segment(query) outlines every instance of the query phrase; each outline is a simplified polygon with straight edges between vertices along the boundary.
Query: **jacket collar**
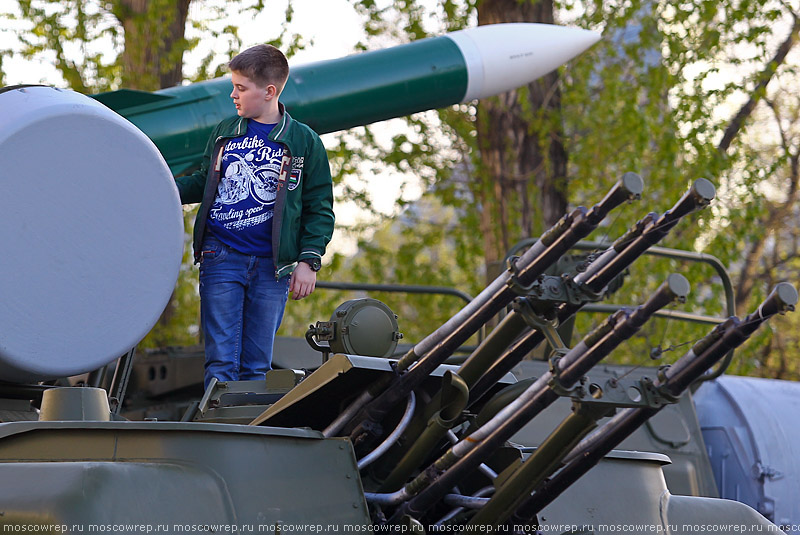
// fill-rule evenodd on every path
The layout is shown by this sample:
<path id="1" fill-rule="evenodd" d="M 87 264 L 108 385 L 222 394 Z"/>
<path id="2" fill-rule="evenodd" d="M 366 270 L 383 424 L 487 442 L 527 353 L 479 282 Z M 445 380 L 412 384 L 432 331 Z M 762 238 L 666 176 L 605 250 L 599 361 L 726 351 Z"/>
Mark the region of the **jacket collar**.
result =
<path id="1" fill-rule="evenodd" d="M 284 104 L 279 101 L 278 105 L 281 116 L 281 120 L 275 126 L 269 136 L 273 141 L 284 141 L 287 136 L 289 128 L 293 120 L 286 110 Z"/>
<path id="2" fill-rule="evenodd" d="M 285 142 L 289 132 L 291 125 L 294 121 L 290 115 L 285 109 L 284 103 L 278 103 L 281 118 L 269 135 L 269 139 L 273 141 Z M 239 117 L 235 124 L 234 131 L 232 135 L 237 136 L 243 135 L 247 130 L 247 118 Z"/>

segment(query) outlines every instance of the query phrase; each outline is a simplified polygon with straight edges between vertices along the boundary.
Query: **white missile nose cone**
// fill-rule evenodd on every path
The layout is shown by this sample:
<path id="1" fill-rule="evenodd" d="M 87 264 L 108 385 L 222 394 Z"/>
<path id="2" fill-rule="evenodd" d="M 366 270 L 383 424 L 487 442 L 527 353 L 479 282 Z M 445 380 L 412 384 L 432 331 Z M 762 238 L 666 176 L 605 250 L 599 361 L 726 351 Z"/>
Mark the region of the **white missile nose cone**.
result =
<path id="1" fill-rule="evenodd" d="M 600 39 L 600 33 L 584 29 L 537 23 L 503 23 L 476 27 L 450 33 L 445 36 L 454 41 L 464 56 L 468 72 L 468 87 L 462 103 L 502 93 L 524 85 L 554 70 L 590 47 Z"/>

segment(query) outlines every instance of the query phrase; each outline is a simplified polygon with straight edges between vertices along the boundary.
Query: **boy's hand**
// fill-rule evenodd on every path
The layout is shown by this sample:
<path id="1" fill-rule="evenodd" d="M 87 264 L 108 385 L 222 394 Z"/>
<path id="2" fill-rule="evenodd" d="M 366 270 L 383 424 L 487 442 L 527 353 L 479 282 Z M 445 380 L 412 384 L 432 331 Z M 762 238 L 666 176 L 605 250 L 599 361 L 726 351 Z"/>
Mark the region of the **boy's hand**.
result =
<path id="1" fill-rule="evenodd" d="M 306 262 L 299 262 L 296 267 L 291 276 L 289 290 L 292 294 L 292 300 L 298 300 L 303 299 L 312 293 L 315 288 L 316 278 L 316 274 Z"/>

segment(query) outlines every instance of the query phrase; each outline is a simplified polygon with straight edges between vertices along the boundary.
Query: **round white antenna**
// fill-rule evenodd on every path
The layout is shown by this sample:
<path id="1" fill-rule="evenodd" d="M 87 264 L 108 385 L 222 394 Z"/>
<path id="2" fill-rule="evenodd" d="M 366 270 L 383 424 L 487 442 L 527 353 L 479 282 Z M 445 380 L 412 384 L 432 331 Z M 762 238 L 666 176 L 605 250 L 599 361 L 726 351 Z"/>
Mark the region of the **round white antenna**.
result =
<path id="1" fill-rule="evenodd" d="M 93 99 L 74 92 L 47 87 L 33 86 L 0 89 L 0 226 L 2 230 L 0 270 L 0 380 L 18 382 L 36 381 L 79 374 L 101 367 L 131 349 L 150 331 L 168 302 L 179 273 L 183 244 L 182 213 L 178 193 L 169 169 L 154 144 L 132 124 Z"/>

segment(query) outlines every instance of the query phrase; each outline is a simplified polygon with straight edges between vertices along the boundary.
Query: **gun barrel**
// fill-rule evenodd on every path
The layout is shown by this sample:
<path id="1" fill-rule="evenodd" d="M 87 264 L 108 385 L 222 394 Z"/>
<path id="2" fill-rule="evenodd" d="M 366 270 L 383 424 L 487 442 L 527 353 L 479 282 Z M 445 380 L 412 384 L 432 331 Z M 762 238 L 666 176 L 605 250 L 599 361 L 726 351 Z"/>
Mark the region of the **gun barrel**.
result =
<path id="1" fill-rule="evenodd" d="M 626 233 L 621 236 L 597 258 L 589 264 L 584 272 L 578 274 L 574 277 L 574 281 L 578 284 L 583 284 L 611 262 L 622 251 L 633 241 L 642 235 L 645 229 L 648 228 L 658 220 L 659 215 L 654 212 L 650 212 L 634 224 Z"/>
<path id="2" fill-rule="evenodd" d="M 664 238 L 680 219 L 693 211 L 707 206 L 715 196 L 714 184 L 703 178 L 696 180 L 691 187 L 676 203 L 671 209 L 659 218 L 653 213 L 648 214 L 638 222 L 599 257 L 587 267 L 586 272 L 576 275 L 574 282 L 586 286 L 591 292 L 600 293 L 612 279 L 621 273 L 650 247 Z M 478 400 L 498 381 L 544 340 L 544 335 L 537 330 L 530 330 L 519 338 L 493 363 L 489 366 L 471 390 L 470 405 Z M 582 308 L 581 304 L 564 303 L 558 307 L 557 318 L 559 323 L 563 323 Z"/>
<path id="3" fill-rule="evenodd" d="M 360 421 L 356 417 L 355 429 L 350 428 L 353 442 L 360 442 L 365 422 L 370 429 L 370 423 L 380 422 L 387 412 L 401 400 L 484 324 L 518 295 L 515 286 L 529 285 L 576 243 L 591 232 L 610 211 L 629 199 L 639 197 L 644 186 L 639 175 L 627 173 L 611 189 L 604 199 L 589 210 L 579 207 L 556 224 L 546 239 L 542 239 L 531 247 L 471 302 L 439 328 L 420 342 L 398 362 L 398 371 L 408 370 L 396 383 L 392 385 L 366 407 Z"/>
<path id="4" fill-rule="evenodd" d="M 783 282 L 778 284 L 760 306 L 743 320 L 734 328 L 726 328 L 719 340 L 716 333 L 712 333 L 695 344 L 685 358 L 680 359 L 664 371 L 663 387 L 677 397 L 693 382 L 704 373 L 730 350 L 740 345 L 754 333 L 760 325 L 776 314 L 781 314 L 787 311 L 793 311 L 798 300 L 797 290 L 789 283 Z M 691 355 L 701 355 L 695 358 L 689 358 Z"/>
<path id="5" fill-rule="evenodd" d="M 395 513 L 396 518 L 404 514 L 421 515 L 441 499 L 463 477 L 474 470 L 493 452 L 529 421 L 560 397 L 552 386 L 556 383 L 564 389 L 570 389 L 577 380 L 623 341 L 633 335 L 647 320 L 654 311 L 675 299 L 683 298 L 688 290 L 688 283 L 684 277 L 673 274 L 644 304 L 632 311 L 620 310 L 601 326 L 586 337 L 556 363 L 557 375 L 548 371 L 537 380 L 517 399 L 505 407 L 489 421 L 455 445 L 417 479 L 405 488 L 417 490 L 418 494 Z"/>
<path id="6" fill-rule="evenodd" d="M 459 370 L 459 374 L 466 382 L 470 386 L 474 385 L 494 359 L 508 346 L 508 340 L 514 340 L 524 329 L 526 324 L 520 315 L 513 311 L 507 315 L 463 364 Z M 641 176 L 629 172 L 624 174 L 599 204 L 601 207 L 607 205 L 615 206 L 632 198 L 639 198 L 643 187 Z M 599 209 L 596 216 L 588 214 L 587 218 L 600 217 L 600 221 L 608 209 Z M 590 214 L 595 213 L 595 208 L 591 209 Z M 542 241 L 547 241 L 543 237 Z"/>
<path id="7" fill-rule="evenodd" d="M 509 346 L 509 340 L 514 340 L 525 330 L 527 326 L 521 314 L 512 311 L 504 317 L 460 367 L 457 374 L 462 377 L 471 388 L 481 376 L 503 352 L 514 345 Z"/>
<path id="8" fill-rule="evenodd" d="M 597 356 L 589 360 L 581 354 L 571 351 L 558 361 L 559 377 L 563 384 L 572 384 L 579 380 L 592 367 L 614 349 L 624 340 L 629 338 L 643 326 L 655 312 L 674 301 L 683 301 L 688 294 L 690 287 L 687 279 L 680 274 L 670 274 L 667 279 L 645 303 L 633 310 L 624 322 L 614 326 L 612 332 L 614 336 L 607 335 L 600 329 L 586 336 L 581 343 L 590 348 Z"/>
<path id="9" fill-rule="evenodd" d="M 672 208 L 666 212 L 658 219 L 643 229 L 640 235 L 630 242 L 615 245 L 614 249 L 616 253 L 601 269 L 583 280 L 584 284 L 593 291 L 599 292 L 603 290 L 607 284 L 647 250 L 651 246 L 663 239 L 682 217 L 708 205 L 715 196 L 715 188 L 711 182 L 700 177 Z"/>
<path id="10" fill-rule="evenodd" d="M 757 310 L 741 321 L 734 317 L 717 326 L 674 364 L 664 371 L 662 376 L 653 383 L 657 389 L 677 397 L 693 382 L 709 369 L 729 351 L 741 345 L 765 321 L 776 314 L 794 310 L 798 297 L 796 289 L 788 283 L 779 283 Z M 660 408 L 638 408 L 622 410 L 606 424 L 584 439 L 565 457 L 565 466 L 551 478 L 539 486 L 533 495 L 522 503 L 512 516 L 513 523 L 528 521 L 557 497 L 642 424 L 658 412 Z"/>

